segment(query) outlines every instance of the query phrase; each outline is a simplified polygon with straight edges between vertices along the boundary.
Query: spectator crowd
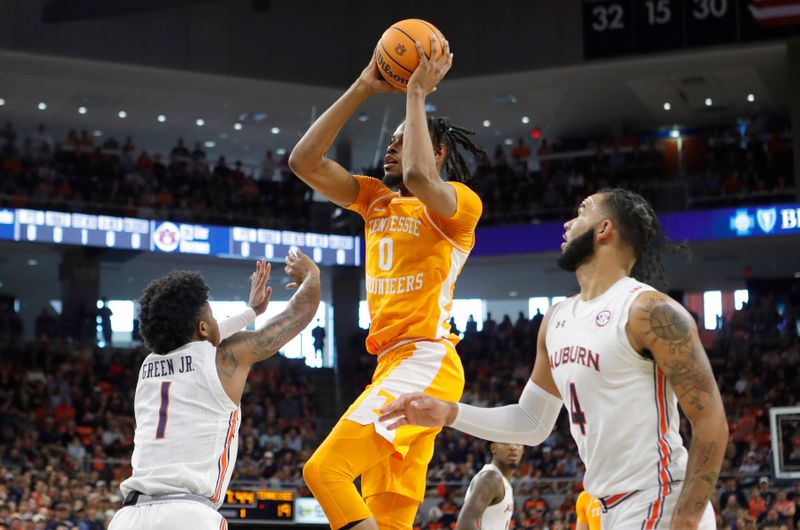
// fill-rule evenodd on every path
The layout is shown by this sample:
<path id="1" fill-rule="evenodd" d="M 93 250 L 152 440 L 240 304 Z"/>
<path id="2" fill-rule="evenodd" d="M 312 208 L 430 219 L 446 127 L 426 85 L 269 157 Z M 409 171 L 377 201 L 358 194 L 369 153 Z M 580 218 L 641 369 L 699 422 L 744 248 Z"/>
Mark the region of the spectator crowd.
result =
<path id="1" fill-rule="evenodd" d="M 222 155 L 215 161 L 210 160 L 199 141 L 190 151 L 181 138 L 166 156 L 137 149 L 130 136 L 122 144 L 112 137 L 98 141 L 85 130 L 80 133 L 72 129 L 63 142 L 55 142 L 42 124 L 33 135 L 20 139 L 10 122 L 0 132 L 0 206 L 77 211 L 135 217 L 228 225 L 267 226 L 284 229 L 329 228 L 325 226 L 314 226 L 311 221 L 311 190 L 289 172 L 286 155 L 278 161 L 270 151 L 266 155 L 260 171 L 245 168 L 241 162 L 230 163 Z"/>
<path id="2" fill-rule="evenodd" d="M 96 138 L 85 131 L 70 130 L 62 142 L 55 142 L 43 124 L 30 136 L 21 137 L 10 122 L 0 132 L 0 206 L 42 208 L 205 223 L 321 231 L 360 230 L 356 220 L 342 224 L 332 220 L 336 210 L 328 204 L 313 202 L 313 192 L 290 172 L 287 153 L 279 157 L 268 151 L 259 166 L 227 161 L 223 155 L 210 161 L 201 142 L 189 148 L 181 138 L 168 153 L 158 154 L 137 149 L 131 136 L 121 143 L 114 138 Z M 684 155 L 678 155 L 659 135 L 630 135 L 602 140 L 537 141 L 536 149 L 520 138 L 513 147 L 498 145 L 485 159 L 476 161 L 472 185 L 484 201 L 483 224 L 500 224 L 562 219 L 587 195 L 608 186 L 623 186 L 643 193 L 660 209 L 719 206 L 775 200 L 793 196 L 792 154 L 787 129 L 780 123 L 767 125 L 757 121 L 748 127 L 736 126 L 694 132 L 685 142 Z M 363 171 L 382 178 L 380 167 Z M 676 194 L 683 198 L 672 202 L 661 199 Z M 665 194 L 665 185 L 674 191 Z"/>

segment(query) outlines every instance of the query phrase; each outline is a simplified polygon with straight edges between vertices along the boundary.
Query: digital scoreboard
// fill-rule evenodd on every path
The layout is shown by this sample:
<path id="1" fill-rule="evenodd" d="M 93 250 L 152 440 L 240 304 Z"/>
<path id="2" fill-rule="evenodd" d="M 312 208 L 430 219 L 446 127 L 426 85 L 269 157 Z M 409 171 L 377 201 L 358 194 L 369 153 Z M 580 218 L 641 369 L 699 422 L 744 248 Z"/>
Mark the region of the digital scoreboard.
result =
<path id="1" fill-rule="evenodd" d="M 800 0 L 583 0 L 583 15 L 584 57 L 593 59 L 753 41 L 789 38 L 800 34 Z"/>
<path id="2" fill-rule="evenodd" d="M 252 489 L 228 489 L 220 512 L 230 523 L 243 524 L 293 524 L 295 520 L 295 492 L 291 491 Z"/>
<path id="3" fill-rule="evenodd" d="M 0 208 L 0 240 L 83 246 L 157 253 L 211 256 L 228 259 L 242 259 L 253 260 L 264 257 L 269 261 L 281 261 L 291 247 L 297 247 L 321 265 L 340 266 L 361 266 L 361 241 L 359 237 L 255 228 L 210 225 L 69 212 Z"/>

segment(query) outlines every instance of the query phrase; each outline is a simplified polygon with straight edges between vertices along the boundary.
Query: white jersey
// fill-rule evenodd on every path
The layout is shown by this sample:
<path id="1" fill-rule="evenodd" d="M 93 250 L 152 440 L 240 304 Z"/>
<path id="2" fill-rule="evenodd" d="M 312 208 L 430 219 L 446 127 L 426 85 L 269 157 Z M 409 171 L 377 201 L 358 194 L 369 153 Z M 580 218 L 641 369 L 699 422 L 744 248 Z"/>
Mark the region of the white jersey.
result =
<path id="1" fill-rule="evenodd" d="M 504 487 L 504 498 L 498 503 L 487 507 L 480 519 L 477 526 L 482 530 L 507 530 L 514 510 L 514 500 L 512 486 L 497 466 L 490 463 L 484 466 L 479 473 L 470 483 L 465 495 L 465 502 L 471 496 L 475 479 L 481 473 L 498 473 L 502 479 Z"/>
<path id="2" fill-rule="evenodd" d="M 226 394 L 219 379 L 215 361 L 216 349 L 209 341 L 195 341 L 187 344 L 165 355 L 151 354 L 145 359 L 140 369 L 134 404 L 136 424 L 132 461 L 133 475 L 120 485 L 123 496 L 134 490 L 151 496 L 179 493 L 189 493 L 209 498 L 217 508 L 222 504 L 235 463 L 238 449 L 238 431 L 241 421 L 239 408 Z"/>
<path id="3" fill-rule="evenodd" d="M 599 297 L 585 302 L 577 295 L 558 304 L 553 310 L 546 332 L 546 342 L 553 378 L 568 410 L 571 432 L 586 468 L 584 487 L 593 497 L 606 498 L 655 487 L 668 488 L 669 482 L 684 479 L 688 456 L 679 433 L 680 421 L 675 394 L 665 375 L 654 362 L 643 357 L 634 350 L 628 341 L 626 327 L 632 302 L 643 292 L 655 289 L 625 276 Z"/>

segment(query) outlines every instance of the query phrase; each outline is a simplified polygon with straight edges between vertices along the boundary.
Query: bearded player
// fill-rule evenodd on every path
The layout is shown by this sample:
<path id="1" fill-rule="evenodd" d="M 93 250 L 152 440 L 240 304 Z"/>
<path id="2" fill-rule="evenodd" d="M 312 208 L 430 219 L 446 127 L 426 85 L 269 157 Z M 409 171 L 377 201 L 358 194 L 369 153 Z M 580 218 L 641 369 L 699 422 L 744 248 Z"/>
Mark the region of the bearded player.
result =
<path id="1" fill-rule="evenodd" d="M 395 91 L 381 76 L 372 60 L 352 86 L 313 124 L 294 149 L 288 162 L 296 175 L 334 203 L 358 213 L 365 220 L 367 300 L 372 321 L 366 347 L 379 360 L 371 383 L 343 415 L 304 468 L 304 478 L 325 512 L 333 529 L 411 528 L 419 504 L 424 498 L 427 469 L 439 428 L 409 427 L 391 431 L 378 421 L 378 408 L 403 393 L 416 391 L 447 400 L 460 400 L 464 383 L 463 369 L 455 348 L 458 338 L 450 332 L 449 322 L 455 282 L 475 242 L 474 231 L 482 211 L 480 198 L 464 184 L 470 173 L 459 149 L 480 153 L 462 128 L 451 125 L 447 119 L 426 117 L 425 100 L 450 69 L 452 59 L 447 42 L 440 60 L 428 60 L 417 42 L 420 65 L 409 79 L 406 97 L 406 118 L 393 133 L 385 158 L 383 181 L 351 173 L 325 156 L 342 127 L 364 101 L 376 93 Z M 361 475 L 361 496 L 353 483 Z M 432 57 L 436 56 L 436 40 L 432 37 Z"/>
<path id="2" fill-rule="evenodd" d="M 550 308 L 539 331 L 535 366 L 518 404 L 497 408 L 479 408 L 436 399 L 422 394 L 403 396 L 385 408 L 384 420 L 400 418 L 392 427 L 410 424 L 433 426 L 449 425 L 474 436 L 495 441 L 539 444 L 551 433 L 563 402 L 568 408 L 572 434 L 586 468 L 584 487 L 603 504 L 602 527 L 618 530 L 636 529 L 713 530 L 716 526 L 710 500 L 727 446 L 728 428 L 720 394 L 693 318 L 680 304 L 643 282 L 664 278 L 659 253 L 672 247 L 649 203 L 638 194 L 622 189 L 609 189 L 590 196 L 581 203 L 576 217 L 564 224 L 564 241 L 558 265 L 576 274 L 581 293 Z M 685 449 L 679 430 L 678 403 L 692 425 L 691 449 Z"/>

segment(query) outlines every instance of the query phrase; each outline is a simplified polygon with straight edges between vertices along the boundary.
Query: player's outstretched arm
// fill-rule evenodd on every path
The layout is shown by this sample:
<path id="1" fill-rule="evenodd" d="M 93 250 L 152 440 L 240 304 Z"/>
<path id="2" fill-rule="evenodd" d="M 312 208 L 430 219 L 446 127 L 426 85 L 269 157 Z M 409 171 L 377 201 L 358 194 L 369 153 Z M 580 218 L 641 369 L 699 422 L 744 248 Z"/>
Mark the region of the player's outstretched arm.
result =
<path id="1" fill-rule="evenodd" d="M 251 289 L 247 309 L 240 313 L 218 323 L 221 340 L 225 340 L 235 333 L 241 330 L 266 310 L 272 293 L 272 288 L 267 285 L 271 270 L 271 264 L 267 263 L 264 258 L 256 263 L 256 270 L 251 277 Z"/>
<path id="2" fill-rule="evenodd" d="M 456 530 L 479 530 L 477 523 L 487 508 L 501 502 L 505 494 L 505 490 L 500 474 L 496 472 L 481 472 L 475 476 L 471 484 L 472 488 L 470 497 L 466 499 L 459 513 L 456 526 Z"/>
<path id="3" fill-rule="evenodd" d="M 286 288 L 297 289 L 284 311 L 272 318 L 261 328 L 253 332 L 244 331 L 235 334 L 221 343 L 217 349 L 216 359 L 217 371 L 226 393 L 237 403 L 241 397 L 250 368 L 253 364 L 271 357 L 282 347 L 306 328 L 316 314 L 320 299 L 320 272 L 313 260 L 298 250 L 292 250 L 287 257 L 285 271 L 293 281 Z"/>
<path id="4" fill-rule="evenodd" d="M 358 197 L 359 189 L 358 184 L 349 171 L 325 156 L 346 122 L 367 98 L 376 93 L 396 91 L 393 87 L 383 80 L 378 71 L 375 61 L 372 57 L 369 63 L 349 89 L 313 123 L 291 152 L 288 164 L 294 173 L 311 187 L 339 206 L 346 207 L 354 203 Z"/>
<path id="5" fill-rule="evenodd" d="M 425 54 L 419 42 L 415 44 L 420 58 L 420 64 L 408 80 L 406 100 L 406 119 L 403 136 L 403 185 L 429 208 L 442 216 L 451 217 L 457 212 L 457 198 L 455 190 L 441 179 L 437 166 L 434 149 L 428 129 L 425 105 L 426 96 L 433 91 L 452 66 L 452 55 L 449 48 L 449 43 L 445 40 L 443 54 L 440 59 L 429 59 Z M 431 57 L 436 56 L 438 41 L 432 33 L 431 38 Z M 442 146 L 436 146 L 437 150 L 446 148 Z"/>
<path id="6" fill-rule="evenodd" d="M 650 351 L 658 367 L 664 372 L 678 399 L 681 408 L 690 421 L 692 437 L 685 480 L 671 524 L 670 529 L 692 530 L 697 528 L 715 487 L 726 449 L 728 438 L 728 426 L 720 394 L 706 353 L 700 341 L 694 319 L 681 305 L 662 293 L 652 291 L 641 294 L 632 306 L 628 326 L 628 336 L 633 347 L 639 351 Z"/>
<path id="7" fill-rule="evenodd" d="M 404 394 L 381 409 L 380 421 L 393 421 L 387 428 L 394 429 L 410 424 L 431 427 L 449 426 L 473 436 L 495 442 L 516 443 L 534 446 L 543 442 L 552 431 L 563 404 L 551 374 L 545 343 L 546 329 L 551 313 L 547 313 L 541 325 L 537 342 L 537 357 L 531 378 L 526 385 L 517 404 L 502 407 L 486 408 L 440 400 L 423 393 Z"/>

